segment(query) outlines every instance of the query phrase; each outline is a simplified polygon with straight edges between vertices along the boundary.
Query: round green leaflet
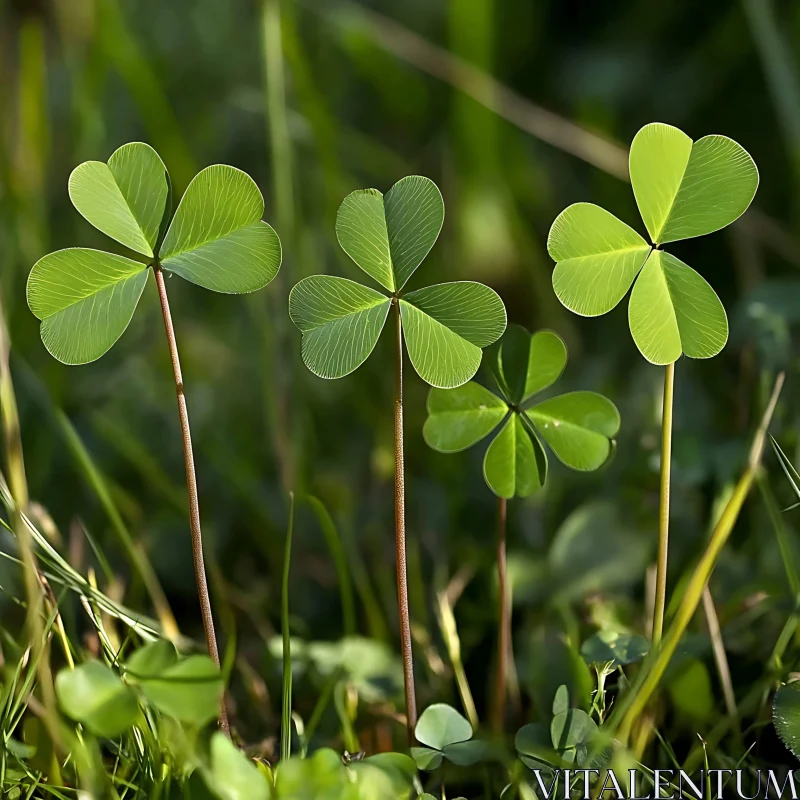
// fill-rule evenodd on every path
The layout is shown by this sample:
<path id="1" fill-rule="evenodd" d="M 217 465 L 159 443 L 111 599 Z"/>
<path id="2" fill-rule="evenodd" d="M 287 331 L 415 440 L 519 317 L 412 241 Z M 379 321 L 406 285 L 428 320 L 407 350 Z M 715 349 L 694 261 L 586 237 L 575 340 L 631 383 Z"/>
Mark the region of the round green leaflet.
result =
<path id="1" fill-rule="evenodd" d="M 629 305 L 629 324 L 636 345 L 648 362 L 661 365 L 672 363 L 683 354 L 695 358 L 709 358 L 719 353 L 727 340 L 728 326 L 724 308 L 712 288 L 697 272 L 661 249 L 664 244 L 713 232 L 733 223 L 749 206 L 758 187 L 758 173 L 752 158 L 740 145 L 725 136 L 706 136 L 694 142 L 676 127 L 653 122 L 635 135 L 630 152 L 631 184 L 652 244 L 604 209 L 589 203 L 577 203 L 564 210 L 554 221 L 548 239 L 548 250 L 556 265 L 552 278 L 555 293 L 566 307 L 582 316 L 598 316 L 614 309 L 635 282 Z"/>
<path id="2" fill-rule="evenodd" d="M 336 234 L 343 249 L 359 267 L 391 295 L 387 295 L 345 278 L 323 275 L 306 277 L 290 291 L 289 315 L 303 335 L 301 354 L 308 369 L 322 378 L 341 378 L 358 368 L 374 349 L 393 303 L 399 308 L 406 348 L 414 369 L 428 384 L 449 389 L 464 384 L 474 375 L 480 365 L 481 349 L 495 342 L 503 333 L 506 323 L 505 309 L 498 295 L 488 287 L 470 280 L 441 284 L 402 294 L 404 286 L 435 244 L 444 220 L 444 206 L 440 192 L 432 181 L 422 176 L 410 176 L 399 181 L 384 195 L 375 189 L 357 190 L 346 197 L 337 213 Z"/>
<path id="3" fill-rule="evenodd" d="M 227 165 L 214 165 L 203 170 L 190 182 L 160 247 L 159 239 L 169 215 L 170 184 L 165 166 L 151 146 L 134 142 L 117 149 L 106 163 L 92 161 L 79 165 L 69 178 L 69 195 L 78 212 L 95 227 L 145 259 L 146 263 L 105 252 L 83 248 L 69 248 L 46 255 L 33 266 L 27 285 L 28 304 L 41 323 L 43 344 L 54 357 L 65 364 L 83 364 L 96 360 L 111 348 L 129 325 L 149 277 L 149 267 L 155 264 L 200 286 L 224 293 L 250 292 L 266 286 L 276 275 L 281 261 L 280 241 L 272 228 L 260 219 L 265 206 L 259 189 L 247 174 Z"/>
<path id="4" fill-rule="evenodd" d="M 484 474 L 488 487 L 501 498 L 528 496 L 543 486 L 547 475 L 547 459 L 541 440 L 545 441 L 562 463 L 573 469 L 587 471 L 598 469 L 608 458 L 621 421 L 617 409 L 607 398 L 592 392 L 573 392 L 536 403 L 530 402 L 535 395 L 553 384 L 564 369 L 567 359 L 566 347 L 560 337 L 547 330 L 532 335 L 519 326 L 511 325 L 499 343 L 494 371 L 503 398 L 472 381 L 461 387 L 448 391 L 432 389 L 428 399 L 428 416 L 423 429 L 424 438 L 432 448 L 441 452 L 456 452 L 472 446 L 500 427 L 484 458 Z"/>
<path id="5" fill-rule="evenodd" d="M 73 669 L 59 671 L 55 683 L 55 690 L 62 709 L 67 716 L 83 724 L 93 734 L 106 738 L 112 738 L 121 734 L 137 721 L 140 712 L 135 694 L 110 667 L 99 661 L 89 661 Z"/>

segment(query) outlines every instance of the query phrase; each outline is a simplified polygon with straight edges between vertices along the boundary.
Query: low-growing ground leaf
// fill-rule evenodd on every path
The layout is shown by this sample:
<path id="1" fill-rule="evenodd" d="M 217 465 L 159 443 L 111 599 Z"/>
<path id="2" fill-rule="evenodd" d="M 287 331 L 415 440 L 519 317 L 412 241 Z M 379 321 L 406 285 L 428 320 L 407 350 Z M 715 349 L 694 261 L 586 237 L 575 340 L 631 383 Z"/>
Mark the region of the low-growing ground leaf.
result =
<path id="1" fill-rule="evenodd" d="M 587 760 L 592 737 L 597 733 L 597 725 L 586 712 L 580 709 L 569 708 L 555 714 L 551 722 L 551 738 L 553 746 L 565 761 L 582 765 Z"/>
<path id="2" fill-rule="evenodd" d="M 139 708 L 134 693 L 111 668 L 99 661 L 90 661 L 71 669 L 64 669 L 58 673 L 55 683 L 56 692 L 61 707 L 66 715 L 84 725 L 92 733 L 103 738 L 113 738 L 123 733 L 135 723 L 139 715 Z"/>
<path id="3" fill-rule="evenodd" d="M 446 746 L 471 739 L 473 732 L 472 726 L 466 718 L 449 705 L 440 703 L 429 706 L 420 716 L 415 731 L 415 736 L 420 743 L 436 750 L 443 750 Z"/>
<path id="4" fill-rule="evenodd" d="M 289 301 L 289 312 L 292 320 L 302 333 L 302 357 L 305 364 L 314 374 L 324 378 L 339 378 L 350 373 L 364 362 L 376 345 L 390 308 L 391 300 L 378 292 L 353 281 L 333 276 L 317 275 L 302 279 L 291 291 Z"/>
<path id="5" fill-rule="evenodd" d="M 649 650 L 649 643 L 647 639 L 637 634 L 606 629 L 599 631 L 586 640 L 581 647 L 581 654 L 588 664 L 611 664 L 613 668 L 637 662 L 646 656 Z"/>
<path id="6" fill-rule="evenodd" d="M 157 153 L 148 144 L 133 142 L 122 146 L 114 152 L 107 163 L 91 161 L 80 164 L 70 175 L 68 187 L 70 197 L 75 207 L 88 222 L 118 242 L 148 257 L 154 254 L 169 192 L 166 168 Z"/>
<path id="7" fill-rule="evenodd" d="M 482 356 L 481 348 L 493 343 L 502 336 L 506 323 L 505 309 L 498 295 L 488 287 L 474 282 L 462 281 L 428 287 L 408 294 L 400 302 L 404 336 L 410 359 L 417 372 L 427 383 L 440 388 L 454 388 L 467 382 L 477 372 Z"/>
<path id="8" fill-rule="evenodd" d="M 426 747 L 412 747 L 410 751 L 418 769 L 425 771 L 432 771 L 436 769 L 441 765 L 443 758 L 443 753 L 439 750 Z"/>
<path id="9" fill-rule="evenodd" d="M 800 682 L 792 682 L 779 687 L 775 695 L 773 703 L 773 721 L 777 732 L 784 744 L 796 757 L 800 759 Z"/>
<path id="10" fill-rule="evenodd" d="M 273 795 L 270 785 L 265 777 L 252 762 L 232 742 L 223 732 L 215 732 L 211 738 L 210 747 L 210 767 L 208 779 L 211 788 L 221 800 L 269 800 Z"/>
<path id="11" fill-rule="evenodd" d="M 328 748 L 322 748 L 306 759 L 294 758 L 279 763 L 276 770 L 276 792 L 279 800 L 340 800 L 344 797 L 349 799 L 352 795 L 344 794 L 346 788 L 351 785 L 345 768 L 338 753 Z"/>
<path id="12" fill-rule="evenodd" d="M 637 232 L 601 207 L 587 203 L 578 203 L 568 207 L 554 221 L 548 237 L 548 252 L 556 264 L 552 279 L 555 292 L 560 301 L 573 312 L 583 316 L 598 316 L 611 310 L 622 300 L 648 257 L 650 246 Z"/>
<path id="13" fill-rule="evenodd" d="M 130 675 L 133 679 L 159 676 L 167 669 L 175 664 L 179 658 L 174 646 L 169 640 L 160 639 L 147 644 L 135 651 L 125 663 L 125 672 Z"/>
<path id="14" fill-rule="evenodd" d="M 544 723 L 532 723 L 524 726 L 518 730 L 515 736 L 515 747 L 522 761 L 532 769 L 551 766 L 557 763 L 559 758 L 552 746 L 550 730 Z"/>
<path id="15" fill-rule="evenodd" d="M 428 445 L 438 451 L 448 453 L 458 452 L 471 446 L 489 434 L 502 420 L 508 412 L 508 406 L 493 393 L 473 380 L 454 390 L 432 389 L 429 394 L 427 405 L 429 415 L 423 427 L 423 435 Z"/>
<path id="16" fill-rule="evenodd" d="M 488 743 L 476 740 L 470 740 L 468 741 L 455 743 L 447 746 L 442 751 L 445 759 L 458 766 L 470 766 L 488 759 L 491 754 L 491 748 Z"/>
<path id="17" fill-rule="evenodd" d="M 587 471 L 597 469 L 606 461 L 611 451 L 611 439 L 617 434 L 620 424 L 619 414 L 613 403 L 602 395 L 592 392 L 581 391 L 565 394 L 539 403 L 525 412 L 528 418 L 556 455 L 562 462 L 573 469 Z"/>
<path id="18" fill-rule="evenodd" d="M 140 678 L 136 681 L 141 688 L 148 701 L 162 712 L 185 723 L 201 726 L 215 718 L 219 712 L 219 705 L 223 689 L 223 682 L 219 670 L 207 656 L 195 655 L 181 660 L 160 672 L 157 677 Z"/>
<path id="19" fill-rule="evenodd" d="M 515 496 L 526 497 L 539 489 L 544 485 L 547 469 L 546 457 L 538 441 L 525 428 L 518 414 L 513 414 L 494 439 L 487 450 L 484 460 L 484 476 L 487 483 L 494 493 L 503 498 L 511 498 Z"/>
<path id="20" fill-rule="evenodd" d="M 41 336 L 47 350 L 62 363 L 75 365 L 94 361 L 110 349 L 128 326 L 147 282 L 148 271 L 145 265 L 120 256 L 85 248 L 69 248 L 46 255 L 34 265 L 27 282 L 27 299 L 32 312 L 42 321 Z"/>
<path id="21" fill-rule="evenodd" d="M 635 343 L 644 357 L 652 363 L 662 365 L 672 363 L 683 354 L 693 358 L 710 358 L 719 353 L 725 345 L 728 335 L 727 316 L 720 300 L 710 285 L 693 269 L 665 251 L 654 251 L 641 273 L 631 295 L 629 307 L 629 324 Z"/>
<path id="22" fill-rule="evenodd" d="M 159 258 L 165 269 L 207 289 L 223 293 L 243 293 L 255 291 L 267 285 L 277 274 L 281 261 L 281 246 L 277 234 L 269 225 L 261 220 L 264 210 L 263 197 L 255 182 L 244 172 L 228 165 L 213 165 L 203 170 L 191 181 L 178 207 L 160 249 Z"/>

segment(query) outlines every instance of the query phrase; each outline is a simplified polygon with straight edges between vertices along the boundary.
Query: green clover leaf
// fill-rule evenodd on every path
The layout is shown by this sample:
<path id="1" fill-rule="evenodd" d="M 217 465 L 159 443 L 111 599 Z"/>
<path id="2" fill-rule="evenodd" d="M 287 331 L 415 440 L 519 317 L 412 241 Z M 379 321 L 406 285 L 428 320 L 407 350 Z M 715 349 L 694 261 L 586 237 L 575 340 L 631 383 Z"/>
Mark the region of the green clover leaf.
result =
<path id="1" fill-rule="evenodd" d="M 582 316 L 600 316 L 614 308 L 634 285 L 629 304 L 629 325 L 636 345 L 648 362 L 661 365 L 671 364 L 683 354 L 693 358 L 710 358 L 720 352 L 728 338 L 728 325 L 725 310 L 713 289 L 697 272 L 660 248 L 665 244 L 714 232 L 734 222 L 749 207 L 758 186 L 758 171 L 750 155 L 734 141 L 724 136 L 706 136 L 694 142 L 677 128 L 655 122 L 642 128 L 635 136 L 630 149 L 630 173 L 634 194 L 652 244 L 603 208 L 584 202 L 567 207 L 554 221 L 548 239 L 548 250 L 556 265 L 552 278 L 556 295 L 567 308 Z"/>
<path id="2" fill-rule="evenodd" d="M 68 717 L 83 724 L 94 735 L 105 738 L 113 738 L 123 733 L 137 721 L 140 713 L 135 693 L 122 681 L 118 674 L 101 661 L 92 660 L 73 668 L 61 670 L 56 677 L 55 690 L 61 708 Z"/>
<path id="3" fill-rule="evenodd" d="M 426 771 L 432 771 L 438 768 L 444 758 L 458 766 L 469 766 L 487 758 L 491 751 L 485 742 L 473 740 L 473 728 L 469 721 L 449 705 L 440 703 L 429 706 L 420 716 L 415 729 L 415 736 L 421 746 L 411 748 L 411 754 L 419 769 Z"/>
<path id="4" fill-rule="evenodd" d="M 441 284 L 402 294 L 404 286 L 436 242 L 444 219 L 444 203 L 436 185 L 426 177 L 412 176 L 400 180 L 384 195 L 373 189 L 354 191 L 341 203 L 336 222 L 337 237 L 346 254 L 367 274 L 391 294 L 387 295 L 347 279 L 324 275 L 311 276 L 300 281 L 290 292 L 289 315 L 302 334 L 301 355 L 306 366 L 321 378 L 340 378 L 360 367 L 374 349 L 392 306 L 397 305 L 409 359 L 420 377 L 434 387 L 451 388 L 465 384 L 478 371 L 483 348 L 495 342 L 505 330 L 506 316 L 502 301 L 494 291 L 480 283 L 465 281 Z"/>
<path id="5" fill-rule="evenodd" d="M 592 471 L 608 460 L 620 423 L 619 413 L 613 403 L 602 395 L 586 391 L 573 392 L 537 402 L 530 402 L 535 395 L 555 383 L 567 363 L 567 350 L 561 338 L 547 330 L 532 335 L 519 326 L 511 325 L 497 347 L 494 372 L 502 397 L 472 381 L 461 387 L 447 391 L 433 388 L 428 395 L 428 416 L 422 433 L 429 446 L 438 451 L 448 453 L 461 451 L 475 444 L 500 427 L 484 457 L 484 476 L 488 486 L 499 498 L 526 497 L 543 486 L 547 475 L 547 458 L 541 439 L 567 467 L 581 471 Z"/>
<path id="6" fill-rule="evenodd" d="M 261 219 L 264 209 L 263 197 L 251 177 L 232 167 L 220 164 L 204 169 L 190 182 L 159 248 L 159 239 L 168 219 L 171 190 L 167 171 L 157 153 L 145 143 L 129 143 L 114 152 L 107 163 L 92 161 L 79 165 L 69 178 L 69 196 L 79 213 L 96 228 L 146 259 L 145 263 L 109 253 L 83 248 L 69 248 L 46 255 L 35 264 L 28 279 L 27 296 L 32 313 L 41 321 L 41 336 L 47 350 L 63 364 L 84 364 L 95 360 L 108 351 L 128 327 L 148 280 L 150 266 L 159 263 L 163 269 L 213 291 L 228 293 L 252 292 L 268 284 L 277 274 L 281 261 L 281 246 L 276 232 Z"/>

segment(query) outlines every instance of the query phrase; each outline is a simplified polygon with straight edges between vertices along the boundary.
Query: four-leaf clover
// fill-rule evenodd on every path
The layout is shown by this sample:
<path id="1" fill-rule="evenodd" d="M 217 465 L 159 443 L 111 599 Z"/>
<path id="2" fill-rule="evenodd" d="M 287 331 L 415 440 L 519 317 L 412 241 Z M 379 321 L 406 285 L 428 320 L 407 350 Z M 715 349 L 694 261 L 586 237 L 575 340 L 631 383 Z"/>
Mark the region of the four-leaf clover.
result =
<path id="1" fill-rule="evenodd" d="M 107 163 L 91 161 L 78 165 L 69 178 L 69 195 L 75 207 L 91 224 L 144 259 L 138 260 L 88 248 L 69 248 L 46 255 L 35 264 L 28 279 L 27 294 L 30 309 L 41 321 L 41 335 L 47 350 L 63 364 L 89 363 L 106 353 L 127 328 L 148 280 L 149 267 L 156 263 L 169 272 L 210 290 L 225 293 L 245 293 L 262 288 L 276 276 L 281 262 L 281 246 L 276 232 L 261 218 L 265 205 L 260 190 L 246 173 L 227 165 L 213 165 L 201 171 L 190 183 L 168 228 L 171 190 L 167 171 L 156 151 L 144 143 L 128 143 L 115 151 Z"/>
<path id="2" fill-rule="evenodd" d="M 567 308 L 582 316 L 601 316 L 616 306 L 636 281 L 629 302 L 629 324 L 636 345 L 647 360 L 660 366 L 675 362 L 682 354 L 695 358 L 709 358 L 720 352 L 728 338 L 728 325 L 725 310 L 713 289 L 697 272 L 661 248 L 665 244 L 714 232 L 732 223 L 749 207 L 758 186 L 758 171 L 750 155 L 732 139 L 714 134 L 694 141 L 675 127 L 655 122 L 640 129 L 630 147 L 630 175 L 635 197 L 652 244 L 648 244 L 637 232 L 604 209 L 589 203 L 578 203 L 568 207 L 553 221 L 548 240 L 548 250 L 556 265 L 552 278 L 556 295 Z"/>
<path id="3" fill-rule="evenodd" d="M 547 457 L 539 437 L 543 439 L 564 464 L 576 470 L 587 471 L 596 469 L 606 461 L 611 451 L 611 441 L 620 427 L 619 413 L 613 403 L 602 395 L 587 391 L 572 392 L 534 403 L 530 402 L 533 396 L 552 385 L 562 373 L 567 361 L 566 347 L 560 337 L 549 331 L 538 332 L 532 336 L 522 327 L 513 325 L 508 328 L 498 347 L 494 373 L 502 398 L 473 381 L 451 391 L 432 389 L 428 401 L 428 416 L 422 432 L 426 441 L 436 451 L 450 453 L 468 449 L 500 426 L 484 457 L 484 475 L 489 488 L 500 497 L 528 496 L 543 486 L 547 472 Z"/>
<path id="4" fill-rule="evenodd" d="M 329 275 L 314 275 L 301 280 L 291 291 L 289 305 L 291 319 L 302 333 L 302 358 L 309 369 L 321 378 L 343 378 L 362 364 L 373 350 L 393 304 L 398 304 L 404 338 L 411 363 L 422 379 L 433 386 L 451 388 L 466 383 L 476 372 L 481 362 L 481 349 L 498 340 L 506 326 L 504 303 L 492 289 L 477 282 L 461 281 L 441 284 L 403 293 L 406 283 L 437 241 L 444 219 L 444 206 L 440 191 L 432 181 L 422 176 L 409 176 L 397 182 L 385 196 L 375 189 L 357 190 L 346 197 L 338 211 L 335 231 L 342 247 L 355 263 L 390 294 L 385 294 L 353 281 Z"/>

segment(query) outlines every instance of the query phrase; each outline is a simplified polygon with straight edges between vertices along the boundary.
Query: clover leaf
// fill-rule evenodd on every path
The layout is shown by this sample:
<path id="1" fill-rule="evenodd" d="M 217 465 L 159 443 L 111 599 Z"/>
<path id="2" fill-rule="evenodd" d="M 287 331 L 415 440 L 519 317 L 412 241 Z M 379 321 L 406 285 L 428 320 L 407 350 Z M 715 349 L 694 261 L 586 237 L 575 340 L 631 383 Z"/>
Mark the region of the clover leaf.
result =
<path id="1" fill-rule="evenodd" d="M 419 769 L 429 771 L 437 769 L 445 758 L 458 766 L 468 766 L 482 760 L 488 753 L 486 743 L 472 740 L 473 729 L 469 721 L 448 704 L 432 704 L 422 713 L 415 728 L 416 738 L 423 747 L 411 747 L 411 754 Z"/>
<path id="2" fill-rule="evenodd" d="M 436 242 L 443 223 L 445 206 L 436 184 L 422 176 L 408 176 L 397 183 L 384 195 L 374 189 L 359 190 L 346 197 L 339 209 L 336 222 L 336 234 L 342 248 L 360 268 L 390 294 L 380 292 L 356 282 L 335 276 L 317 275 L 302 279 L 291 291 L 289 305 L 290 318 L 302 333 L 302 358 L 309 369 L 318 376 L 330 379 L 345 376 L 362 364 L 374 349 L 392 306 L 398 306 L 404 338 L 410 361 L 421 378 L 433 386 L 451 388 L 464 384 L 475 374 L 481 362 L 481 349 L 495 342 L 503 333 L 506 323 L 505 309 L 499 296 L 490 288 L 472 281 L 447 282 L 403 294 L 405 285 Z"/>
<path id="3" fill-rule="evenodd" d="M 693 358 L 710 358 L 720 352 L 728 338 L 728 323 L 723 305 L 712 288 L 697 272 L 661 248 L 665 244 L 714 232 L 734 222 L 749 207 L 758 186 L 758 171 L 750 155 L 734 141 L 724 136 L 706 136 L 694 142 L 678 128 L 656 122 L 642 128 L 635 136 L 630 149 L 630 173 L 634 194 L 651 242 L 596 204 L 580 203 L 569 206 L 554 220 L 548 239 L 548 250 L 556 265 L 552 278 L 556 295 L 567 308 L 583 316 L 601 316 L 616 306 L 635 282 L 629 303 L 629 326 L 638 349 L 649 362 L 661 365 L 671 364 L 683 354 Z"/>
<path id="4" fill-rule="evenodd" d="M 585 766 L 589 760 L 593 741 L 598 732 L 597 724 L 587 713 L 580 709 L 570 707 L 568 691 L 566 685 L 561 685 L 555 695 L 552 708 L 552 716 L 549 727 L 542 723 L 528 724 L 519 729 L 515 737 L 515 747 L 521 760 L 532 769 L 549 768 L 561 763 Z"/>
<path id="5" fill-rule="evenodd" d="M 780 738 L 784 744 L 796 757 L 800 758 L 800 682 L 795 681 L 781 685 L 776 692 L 773 701 L 773 723 Z"/>
<path id="6" fill-rule="evenodd" d="M 62 710 L 70 718 L 81 723 L 93 734 L 105 738 L 113 738 L 123 733 L 137 721 L 140 713 L 136 695 L 109 666 L 93 659 L 72 669 L 60 670 L 55 681 L 55 691 Z"/>
<path id="7" fill-rule="evenodd" d="M 647 654 L 650 648 L 649 642 L 641 635 L 609 629 L 603 629 L 594 634 L 583 643 L 580 652 L 585 661 L 590 664 L 601 665 L 608 664 L 613 668 L 634 663 L 643 659 Z"/>
<path id="8" fill-rule="evenodd" d="M 125 676 L 128 683 L 139 687 L 146 700 L 161 712 L 188 724 L 202 726 L 216 717 L 223 691 L 223 681 L 220 669 L 205 655 L 193 655 L 180 659 L 174 647 L 169 641 L 159 640 L 135 651 L 125 665 Z"/>
<path id="9" fill-rule="evenodd" d="M 129 325 L 154 264 L 205 288 L 224 293 L 243 293 L 262 288 L 276 276 L 281 260 L 281 246 L 275 231 L 261 219 L 265 205 L 259 189 L 247 174 L 228 165 L 215 165 L 204 169 L 191 181 L 159 247 L 159 240 L 169 220 L 170 183 L 166 168 L 157 153 L 145 143 L 129 143 L 114 152 L 107 163 L 92 161 L 79 165 L 69 178 L 69 195 L 76 209 L 95 227 L 146 260 L 142 261 L 88 248 L 69 248 L 46 255 L 35 264 L 28 279 L 27 294 L 30 309 L 41 322 L 42 340 L 49 352 L 64 364 L 84 364 L 97 359 L 112 347 Z"/>
<path id="10" fill-rule="evenodd" d="M 535 395 L 555 383 L 567 363 L 566 345 L 554 332 L 542 331 L 532 335 L 522 327 L 511 325 L 501 339 L 496 358 L 495 373 L 502 398 L 475 382 L 449 391 L 431 389 L 428 400 L 428 416 L 423 429 L 424 440 L 435 450 L 448 453 L 461 451 L 477 443 L 499 427 L 499 431 L 488 448 L 484 460 L 484 475 L 489 488 L 500 497 L 528 496 L 543 486 L 547 475 L 547 457 L 541 440 L 545 441 L 563 464 L 576 470 L 587 471 L 596 469 L 608 459 L 620 422 L 619 413 L 612 402 L 600 394 L 586 391 L 573 392 L 537 402 L 530 402 Z"/>

